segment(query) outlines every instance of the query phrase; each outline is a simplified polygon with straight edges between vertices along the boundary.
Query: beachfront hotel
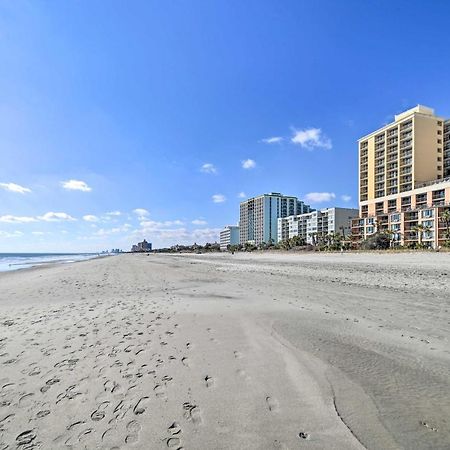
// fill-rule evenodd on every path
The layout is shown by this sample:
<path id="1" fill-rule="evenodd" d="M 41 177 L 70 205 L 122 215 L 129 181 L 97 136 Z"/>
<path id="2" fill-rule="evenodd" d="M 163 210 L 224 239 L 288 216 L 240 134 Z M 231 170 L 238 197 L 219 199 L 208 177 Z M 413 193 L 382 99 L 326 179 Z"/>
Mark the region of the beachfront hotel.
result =
<path id="1" fill-rule="evenodd" d="M 226 251 L 229 245 L 238 245 L 240 240 L 239 233 L 239 226 L 228 225 L 224 227 L 224 229 L 220 231 L 220 251 Z"/>
<path id="2" fill-rule="evenodd" d="M 330 235 L 334 233 L 340 233 L 344 237 L 348 236 L 351 230 L 350 225 L 353 218 L 358 217 L 358 210 L 356 209 L 332 207 L 334 208 L 327 208 L 302 214 L 294 215 L 278 219 L 278 242 L 282 241 L 298 236 L 304 239 L 307 244 L 314 244 L 315 236 L 323 236 Z"/>
<path id="3" fill-rule="evenodd" d="M 436 115 L 433 109 L 420 105 L 396 116 L 393 122 L 358 140 L 359 152 L 359 218 L 352 220 L 352 236 L 355 241 L 360 241 L 379 231 L 387 231 L 392 235 L 394 243 L 401 245 L 409 245 L 422 244 L 429 247 L 435 248 L 443 244 L 446 239 L 446 225 L 442 219 L 443 214 L 450 204 L 450 121 Z"/>
<path id="4" fill-rule="evenodd" d="M 280 193 L 273 192 L 248 199 L 240 203 L 240 223 L 239 221 L 240 244 L 250 243 L 256 245 L 263 243 L 278 243 L 278 219 L 312 211 L 311 207 L 293 196 L 285 196 Z"/>

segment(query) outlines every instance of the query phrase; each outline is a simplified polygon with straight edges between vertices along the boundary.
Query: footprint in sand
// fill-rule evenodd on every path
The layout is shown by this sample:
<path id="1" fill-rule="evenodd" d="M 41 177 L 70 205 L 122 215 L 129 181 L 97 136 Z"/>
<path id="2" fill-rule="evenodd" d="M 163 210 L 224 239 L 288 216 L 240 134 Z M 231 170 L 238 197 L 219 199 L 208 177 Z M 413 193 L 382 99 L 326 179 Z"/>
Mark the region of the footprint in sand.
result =
<path id="1" fill-rule="evenodd" d="M 190 367 L 190 362 L 189 358 L 185 357 L 184 356 L 181 360 L 182 364 L 186 367 Z"/>
<path id="2" fill-rule="evenodd" d="M 98 421 L 102 420 L 105 416 L 105 412 L 101 410 L 95 410 L 91 415 L 91 419 L 94 421 Z"/>
<path id="3" fill-rule="evenodd" d="M 243 357 L 242 353 L 238 351 L 234 351 L 234 357 L 237 359 L 241 359 Z"/>
<path id="4" fill-rule="evenodd" d="M 32 393 L 28 393 L 22 396 L 21 396 L 18 403 L 20 407 L 23 407 L 30 406 L 31 402 L 31 398 L 35 395 Z"/>
<path id="5" fill-rule="evenodd" d="M 90 428 L 83 430 L 78 436 L 78 440 L 79 442 L 83 442 L 87 440 L 90 436 L 89 436 L 94 430 L 91 428 Z"/>
<path id="6" fill-rule="evenodd" d="M 214 379 L 211 377 L 207 375 L 204 379 L 207 389 L 208 388 L 212 387 L 214 384 Z"/>
<path id="7" fill-rule="evenodd" d="M 37 418 L 42 418 L 50 414 L 50 410 L 40 410 L 42 411 L 38 411 L 36 415 Z"/>
<path id="8" fill-rule="evenodd" d="M 162 385 L 156 385 L 154 388 L 155 395 L 159 398 L 163 399 L 167 399 L 167 396 L 165 387 Z"/>
<path id="9" fill-rule="evenodd" d="M 7 383 L 2 386 L 2 391 L 7 392 L 8 392 L 12 391 L 15 387 L 15 383 Z"/>
<path id="10" fill-rule="evenodd" d="M 168 431 L 172 436 L 180 434 L 182 430 L 180 426 L 177 422 L 173 422 L 171 426 L 168 429 Z"/>
<path id="11" fill-rule="evenodd" d="M 196 425 L 201 423 L 202 421 L 200 409 L 197 405 L 194 405 L 188 402 L 187 402 L 183 404 L 183 408 L 185 411 L 184 416 L 186 420 L 191 421 Z"/>
<path id="12" fill-rule="evenodd" d="M 125 443 L 130 444 L 137 442 L 139 439 L 139 432 L 140 432 L 142 428 L 140 424 L 136 421 L 132 420 L 134 421 L 129 422 L 126 427 L 128 433 L 129 433 L 125 438 Z"/>
<path id="13" fill-rule="evenodd" d="M 35 446 L 31 443 L 36 439 L 36 435 L 33 430 L 26 430 L 18 435 L 16 438 L 18 448 L 30 448 L 30 449 Z"/>
<path id="14" fill-rule="evenodd" d="M 138 415 L 142 414 L 146 411 L 147 405 L 148 404 L 150 400 L 149 397 L 142 397 L 137 403 L 134 407 L 133 410 L 134 414 Z"/>
<path id="15" fill-rule="evenodd" d="M 166 442 L 167 442 L 167 447 L 179 449 L 181 444 L 181 442 L 180 438 L 176 437 L 171 437 L 173 438 L 168 438 Z"/>
<path id="16" fill-rule="evenodd" d="M 279 408 L 279 404 L 277 400 L 272 397 L 268 396 L 266 398 L 266 403 L 269 410 L 271 412 L 277 411 Z"/>

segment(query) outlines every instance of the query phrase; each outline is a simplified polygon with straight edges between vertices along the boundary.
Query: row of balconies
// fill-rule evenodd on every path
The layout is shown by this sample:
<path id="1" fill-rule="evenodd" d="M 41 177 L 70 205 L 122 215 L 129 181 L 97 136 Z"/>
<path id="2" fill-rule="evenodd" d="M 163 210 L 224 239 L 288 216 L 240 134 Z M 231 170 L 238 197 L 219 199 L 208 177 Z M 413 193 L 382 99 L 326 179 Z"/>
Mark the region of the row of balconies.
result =
<path id="1" fill-rule="evenodd" d="M 412 128 L 412 118 L 411 120 L 404 122 L 401 124 L 400 123 L 400 127 L 401 131 L 408 130 L 406 129 Z"/>

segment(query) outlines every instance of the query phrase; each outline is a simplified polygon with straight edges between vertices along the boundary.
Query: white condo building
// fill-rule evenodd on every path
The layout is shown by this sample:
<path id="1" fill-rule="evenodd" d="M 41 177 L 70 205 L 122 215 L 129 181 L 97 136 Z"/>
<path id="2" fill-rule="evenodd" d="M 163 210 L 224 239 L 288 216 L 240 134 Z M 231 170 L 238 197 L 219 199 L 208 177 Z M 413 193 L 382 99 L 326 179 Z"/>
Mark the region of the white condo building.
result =
<path id="1" fill-rule="evenodd" d="M 278 240 L 278 219 L 293 215 L 309 212 L 311 208 L 296 197 L 290 196 L 285 196 L 280 193 L 273 192 L 248 199 L 240 203 L 240 244 L 250 243 L 256 245 L 263 243 L 276 243 Z"/>
<path id="2" fill-rule="evenodd" d="M 350 234 L 351 226 L 351 219 L 358 217 L 359 209 L 341 208 L 327 208 L 303 214 L 294 215 L 278 219 L 278 242 L 297 236 L 301 236 L 308 244 L 313 244 L 313 237 L 315 233 L 322 235 L 326 235 L 338 232 L 347 236 Z"/>
<path id="3" fill-rule="evenodd" d="M 220 247 L 221 251 L 226 251 L 228 247 L 228 245 L 238 245 L 239 243 L 239 226 L 235 226 L 229 225 L 230 226 L 225 226 L 223 230 L 220 233 Z"/>

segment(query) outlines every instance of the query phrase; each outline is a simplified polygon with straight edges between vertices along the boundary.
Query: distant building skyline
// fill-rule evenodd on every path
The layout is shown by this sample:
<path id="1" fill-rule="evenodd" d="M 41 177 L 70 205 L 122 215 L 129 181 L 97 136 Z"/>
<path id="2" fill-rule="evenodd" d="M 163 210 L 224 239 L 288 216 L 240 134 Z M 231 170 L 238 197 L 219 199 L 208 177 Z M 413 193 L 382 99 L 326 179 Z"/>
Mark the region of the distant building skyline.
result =
<path id="1" fill-rule="evenodd" d="M 278 219 L 280 218 L 311 211 L 311 207 L 294 196 L 287 196 L 277 192 L 272 192 L 268 194 L 264 194 L 250 198 L 240 203 L 239 229 L 240 231 L 240 244 L 250 243 L 256 245 L 263 243 L 278 243 Z"/>
<path id="2" fill-rule="evenodd" d="M 332 208 L 325 208 L 307 213 L 280 218 L 278 220 L 278 241 L 286 240 L 296 236 L 303 238 L 307 244 L 314 244 L 314 235 L 324 236 L 334 233 L 339 233 L 345 236 L 349 236 L 351 232 L 351 222 L 353 218 L 358 217 L 359 210 L 346 208 L 330 207 Z"/>
<path id="3" fill-rule="evenodd" d="M 144 239 L 143 241 L 133 245 L 131 249 L 131 252 L 143 252 L 152 251 L 152 243 L 148 242 Z"/>

